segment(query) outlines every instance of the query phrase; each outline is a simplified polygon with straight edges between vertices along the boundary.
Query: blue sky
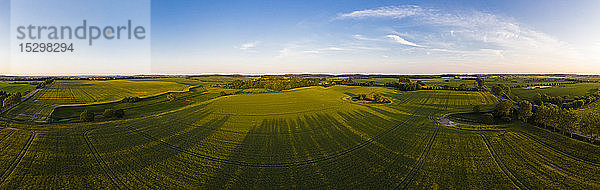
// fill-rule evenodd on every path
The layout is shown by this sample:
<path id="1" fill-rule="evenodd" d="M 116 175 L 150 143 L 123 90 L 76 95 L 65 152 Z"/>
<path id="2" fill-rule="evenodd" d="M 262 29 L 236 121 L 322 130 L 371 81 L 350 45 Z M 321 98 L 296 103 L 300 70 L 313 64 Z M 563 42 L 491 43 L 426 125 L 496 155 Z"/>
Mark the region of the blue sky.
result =
<path id="1" fill-rule="evenodd" d="M 238 73 L 249 74 L 282 73 L 377 73 L 400 74 L 476 73 L 600 73 L 600 23 L 600 1 L 587 0 L 577 1 L 512 1 L 317 1 L 165 1 L 151 1 L 152 36 L 151 45 L 151 73 L 166 74 Z M 0 0 L 0 25 L 8 25 L 8 0 Z M 0 27 L 0 35 L 8 36 L 7 27 Z M 0 45 L 0 52 L 6 52 L 8 45 Z M 4 53 L 0 62 L 8 63 Z M 78 73 L 78 70 L 68 70 L 63 73 Z M 5 68 L 1 73 L 8 73 Z"/>

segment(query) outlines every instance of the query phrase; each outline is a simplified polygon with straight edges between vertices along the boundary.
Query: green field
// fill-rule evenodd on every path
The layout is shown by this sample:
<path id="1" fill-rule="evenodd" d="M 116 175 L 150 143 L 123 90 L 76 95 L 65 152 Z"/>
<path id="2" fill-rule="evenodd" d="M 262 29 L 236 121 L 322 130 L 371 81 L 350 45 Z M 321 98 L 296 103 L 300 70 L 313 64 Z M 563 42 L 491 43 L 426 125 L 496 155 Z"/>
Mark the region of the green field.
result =
<path id="1" fill-rule="evenodd" d="M 36 93 L 28 100 L 24 102 L 16 108 L 9 110 L 6 114 L 19 120 L 40 121 L 46 121 L 56 106 L 106 103 L 117 101 L 129 96 L 142 97 L 148 97 L 157 95 L 171 91 L 186 91 L 192 86 L 172 81 L 166 80 L 99 80 L 95 81 L 85 80 L 58 80 Z M 184 80 L 182 79 L 173 79 L 176 80 Z"/>
<path id="2" fill-rule="evenodd" d="M 572 97 L 577 96 L 581 96 L 597 91 L 600 87 L 600 83 L 579 83 L 575 84 L 566 84 L 558 86 L 552 86 L 554 87 L 540 89 L 540 88 L 533 89 L 517 88 L 513 88 L 512 91 L 513 94 L 522 98 L 531 100 L 536 94 L 546 94 L 550 96 L 570 96 Z"/>
<path id="3" fill-rule="evenodd" d="M 163 188 L 184 189 L 314 188 L 321 189 L 445 189 L 461 187 L 472 189 L 600 189 L 600 147 L 519 122 L 481 127 L 447 126 L 439 124 L 439 118 L 446 113 L 467 112 L 476 104 L 490 110 L 498 101 L 496 97 L 486 92 L 438 90 L 426 90 L 406 92 L 380 87 L 337 86 L 327 87 L 307 87 L 275 92 L 255 90 L 235 95 L 220 95 L 220 91 L 232 91 L 208 86 L 189 88 L 194 85 L 229 81 L 221 78 L 216 81 L 202 81 L 195 83 L 196 79 L 164 79 L 97 81 L 57 81 L 29 100 L 11 110 L 5 117 L 17 117 L 29 106 L 83 104 L 75 106 L 63 106 L 54 111 L 55 122 L 40 124 L 13 120 L 0 125 L 11 127 L 0 129 L 0 148 L 3 153 L 0 157 L 0 189 L 58 188 L 159 189 Z M 96 122 L 77 122 L 77 116 L 83 109 L 99 113 L 108 108 L 126 109 L 126 118 L 114 120 L 100 117 Z M 350 99 L 357 94 L 376 93 L 387 96 L 393 102 L 382 104 L 357 103 Z M 111 102 L 126 96 L 148 97 L 134 103 Z M 168 101 L 165 93 L 176 95 L 176 100 Z M 96 102 L 108 102 L 103 104 L 88 104 Z"/>
<path id="4" fill-rule="evenodd" d="M 0 91 L 3 91 L 9 93 L 15 93 L 19 92 L 24 95 L 35 90 L 36 89 L 36 85 L 28 84 L 24 84 L 22 83 L 29 82 L 36 82 L 34 81 L 0 81 Z M 21 82 L 18 84 L 13 84 L 16 82 Z"/>

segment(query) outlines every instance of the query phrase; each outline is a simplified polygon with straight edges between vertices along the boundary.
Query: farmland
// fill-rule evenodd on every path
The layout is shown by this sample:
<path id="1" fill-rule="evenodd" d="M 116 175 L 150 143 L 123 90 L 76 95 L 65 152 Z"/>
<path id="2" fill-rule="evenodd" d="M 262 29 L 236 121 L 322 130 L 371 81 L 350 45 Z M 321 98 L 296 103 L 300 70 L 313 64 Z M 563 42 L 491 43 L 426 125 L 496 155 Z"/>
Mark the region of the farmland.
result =
<path id="1" fill-rule="evenodd" d="M 19 92 L 23 94 L 25 94 L 31 92 L 36 89 L 36 85 L 28 84 L 31 81 L 21 81 L 23 82 L 15 81 L 0 81 L 0 91 L 3 91 L 9 93 L 15 93 Z"/>
<path id="2" fill-rule="evenodd" d="M 512 90 L 513 94 L 514 94 L 522 98 L 528 99 L 532 99 L 536 94 L 546 94 L 552 96 L 582 96 L 592 92 L 596 91 L 600 88 L 600 84 L 596 83 L 580 83 L 576 84 L 568 84 L 557 86 L 546 88 L 527 89 L 521 88 L 517 88 Z"/>
<path id="3" fill-rule="evenodd" d="M 24 102 L 19 106 L 14 109 L 8 111 L 7 115 L 15 118 L 19 120 L 42 121 L 46 121 L 56 106 L 58 106 L 113 102 L 130 96 L 141 97 L 151 96 L 170 91 L 185 91 L 191 87 L 190 85 L 182 84 L 170 81 L 134 80 L 113 80 L 101 81 L 59 80 L 42 89 L 31 97 L 29 101 Z"/>
<path id="4" fill-rule="evenodd" d="M 448 113 L 469 112 L 475 104 L 486 110 L 492 109 L 500 101 L 493 94 L 481 91 L 430 90 L 400 91 L 392 88 L 336 85 L 330 87 L 314 86 L 278 91 L 259 89 L 223 89 L 213 85 L 238 80 L 221 76 L 207 78 L 92 81 L 57 81 L 2 116 L 15 118 L 1 123 L 6 128 L 0 129 L 0 148 L 4 154 L 0 158 L 0 188 L 104 188 L 137 189 L 164 188 L 185 189 L 196 188 L 221 189 L 275 188 L 384 189 L 410 189 L 466 187 L 478 189 L 534 189 L 543 188 L 600 189 L 600 148 L 596 145 L 580 141 L 518 121 L 499 125 L 465 124 L 447 126 L 440 123 L 440 117 Z M 94 122 L 77 122 L 78 114 L 87 109 L 100 115 L 107 108 L 125 109 L 126 117 L 119 119 L 100 118 Z M 376 92 L 390 99 L 390 103 L 364 103 L 352 101 L 351 96 Z M 20 119 L 23 113 L 28 114 L 40 114 L 40 119 L 54 117 L 54 122 L 38 123 Z M 117 101 L 128 96 L 145 97 L 138 102 L 126 103 Z M 177 99 L 168 100 L 168 94 L 173 94 Z"/>

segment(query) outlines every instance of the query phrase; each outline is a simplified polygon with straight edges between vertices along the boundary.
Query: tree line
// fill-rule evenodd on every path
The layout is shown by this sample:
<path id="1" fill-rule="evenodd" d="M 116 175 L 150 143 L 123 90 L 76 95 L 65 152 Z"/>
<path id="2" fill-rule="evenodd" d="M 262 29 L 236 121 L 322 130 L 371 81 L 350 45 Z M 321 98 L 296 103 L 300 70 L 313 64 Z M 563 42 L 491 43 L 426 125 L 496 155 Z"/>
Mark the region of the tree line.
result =
<path id="1" fill-rule="evenodd" d="M 401 78 L 395 83 L 386 83 L 385 86 L 394 88 L 401 91 L 415 91 L 423 89 L 423 87 L 426 85 L 421 81 L 414 82 L 407 78 Z"/>
<path id="2" fill-rule="evenodd" d="M 277 77 L 263 77 L 253 80 L 236 80 L 228 83 L 217 85 L 215 86 L 231 89 L 245 89 L 260 88 L 272 90 L 277 91 L 286 90 L 295 88 L 312 86 L 316 86 L 320 84 L 322 80 L 321 78 L 299 78 Z"/>
<path id="3" fill-rule="evenodd" d="M 520 120 L 537 126 L 548 128 L 563 134 L 568 134 L 572 137 L 576 134 L 586 137 L 590 141 L 592 142 L 600 136 L 600 113 L 596 110 L 592 109 L 578 110 L 569 106 L 559 106 L 553 103 L 552 98 L 538 99 L 533 103 L 527 100 L 521 100 L 513 104 L 511 100 L 506 99 L 497 104 L 492 115 L 497 119 L 508 122 L 514 119 Z M 484 120 L 489 120 L 490 114 L 484 116 Z M 473 107 L 474 111 L 479 108 Z M 595 96 L 598 94 L 594 92 Z"/>
<path id="4" fill-rule="evenodd" d="M 21 102 L 22 94 L 19 92 L 13 93 L 9 93 L 4 91 L 0 91 L 0 102 L 2 102 L 2 107 L 3 109 L 9 107 L 13 105 Z"/>
<path id="5" fill-rule="evenodd" d="M 39 89 L 43 88 L 50 84 L 54 82 L 54 79 L 52 78 L 48 78 L 50 79 L 47 79 L 41 82 L 37 83 L 37 84 L 36 88 Z"/>

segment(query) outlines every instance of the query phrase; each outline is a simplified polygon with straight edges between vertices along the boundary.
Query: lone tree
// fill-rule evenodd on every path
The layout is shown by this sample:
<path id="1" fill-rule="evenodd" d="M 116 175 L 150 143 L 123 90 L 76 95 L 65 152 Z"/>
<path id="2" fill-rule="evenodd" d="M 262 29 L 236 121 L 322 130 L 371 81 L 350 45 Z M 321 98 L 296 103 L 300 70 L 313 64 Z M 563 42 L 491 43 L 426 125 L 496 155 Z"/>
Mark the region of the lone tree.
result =
<path id="1" fill-rule="evenodd" d="M 467 91 L 468 90 L 468 86 L 467 85 L 463 83 L 464 84 L 460 84 L 458 88 L 459 91 Z"/>
<path id="2" fill-rule="evenodd" d="M 115 111 L 115 117 L 119 118 L 123 118 L 125 114 L 124 110 L 123 109 L 119 109 Z"/>
<path id="3" fill-rule="evenodd" d="M 474 113 L 480 113 L 481 111 L 481 106 L 479 105 L 474 105 L 476 106 L 472 106 L 474 107 L 472 108 Z"/>
<path id="4" fill-rule="evenodd" d="M 494 123 L 494 118 L 492 114 L 490 113 L 485 113 L 487 114 L 483 114 L 482 119 L 485 124 L 490 124 Z"/>
<path id="5" fill-rule="evenodd" d="M 80 120 L 84 122 L 90 122 L 94 120 L 94 115 L 93 113 L 88 111 L 89 110 L 87 110 L 83 111 L 80 115 Z"/>
<path id="6" fill-rule="evenodd" d="M 517 117 L 518 119 L 526 122 L 528 118 L 530 118 L 533 114 L 532 109 L 532 105 L 529 101 L 525 100 L 523 100 L 518 103 L 519 107 L 517 111 Z"/>
<path id="7" fill-rule="evenodd" d="M 171 94 L 168 94 L 166 98 L 170 101 L 175 101 L 176 99 L 175 95 Z"/>

